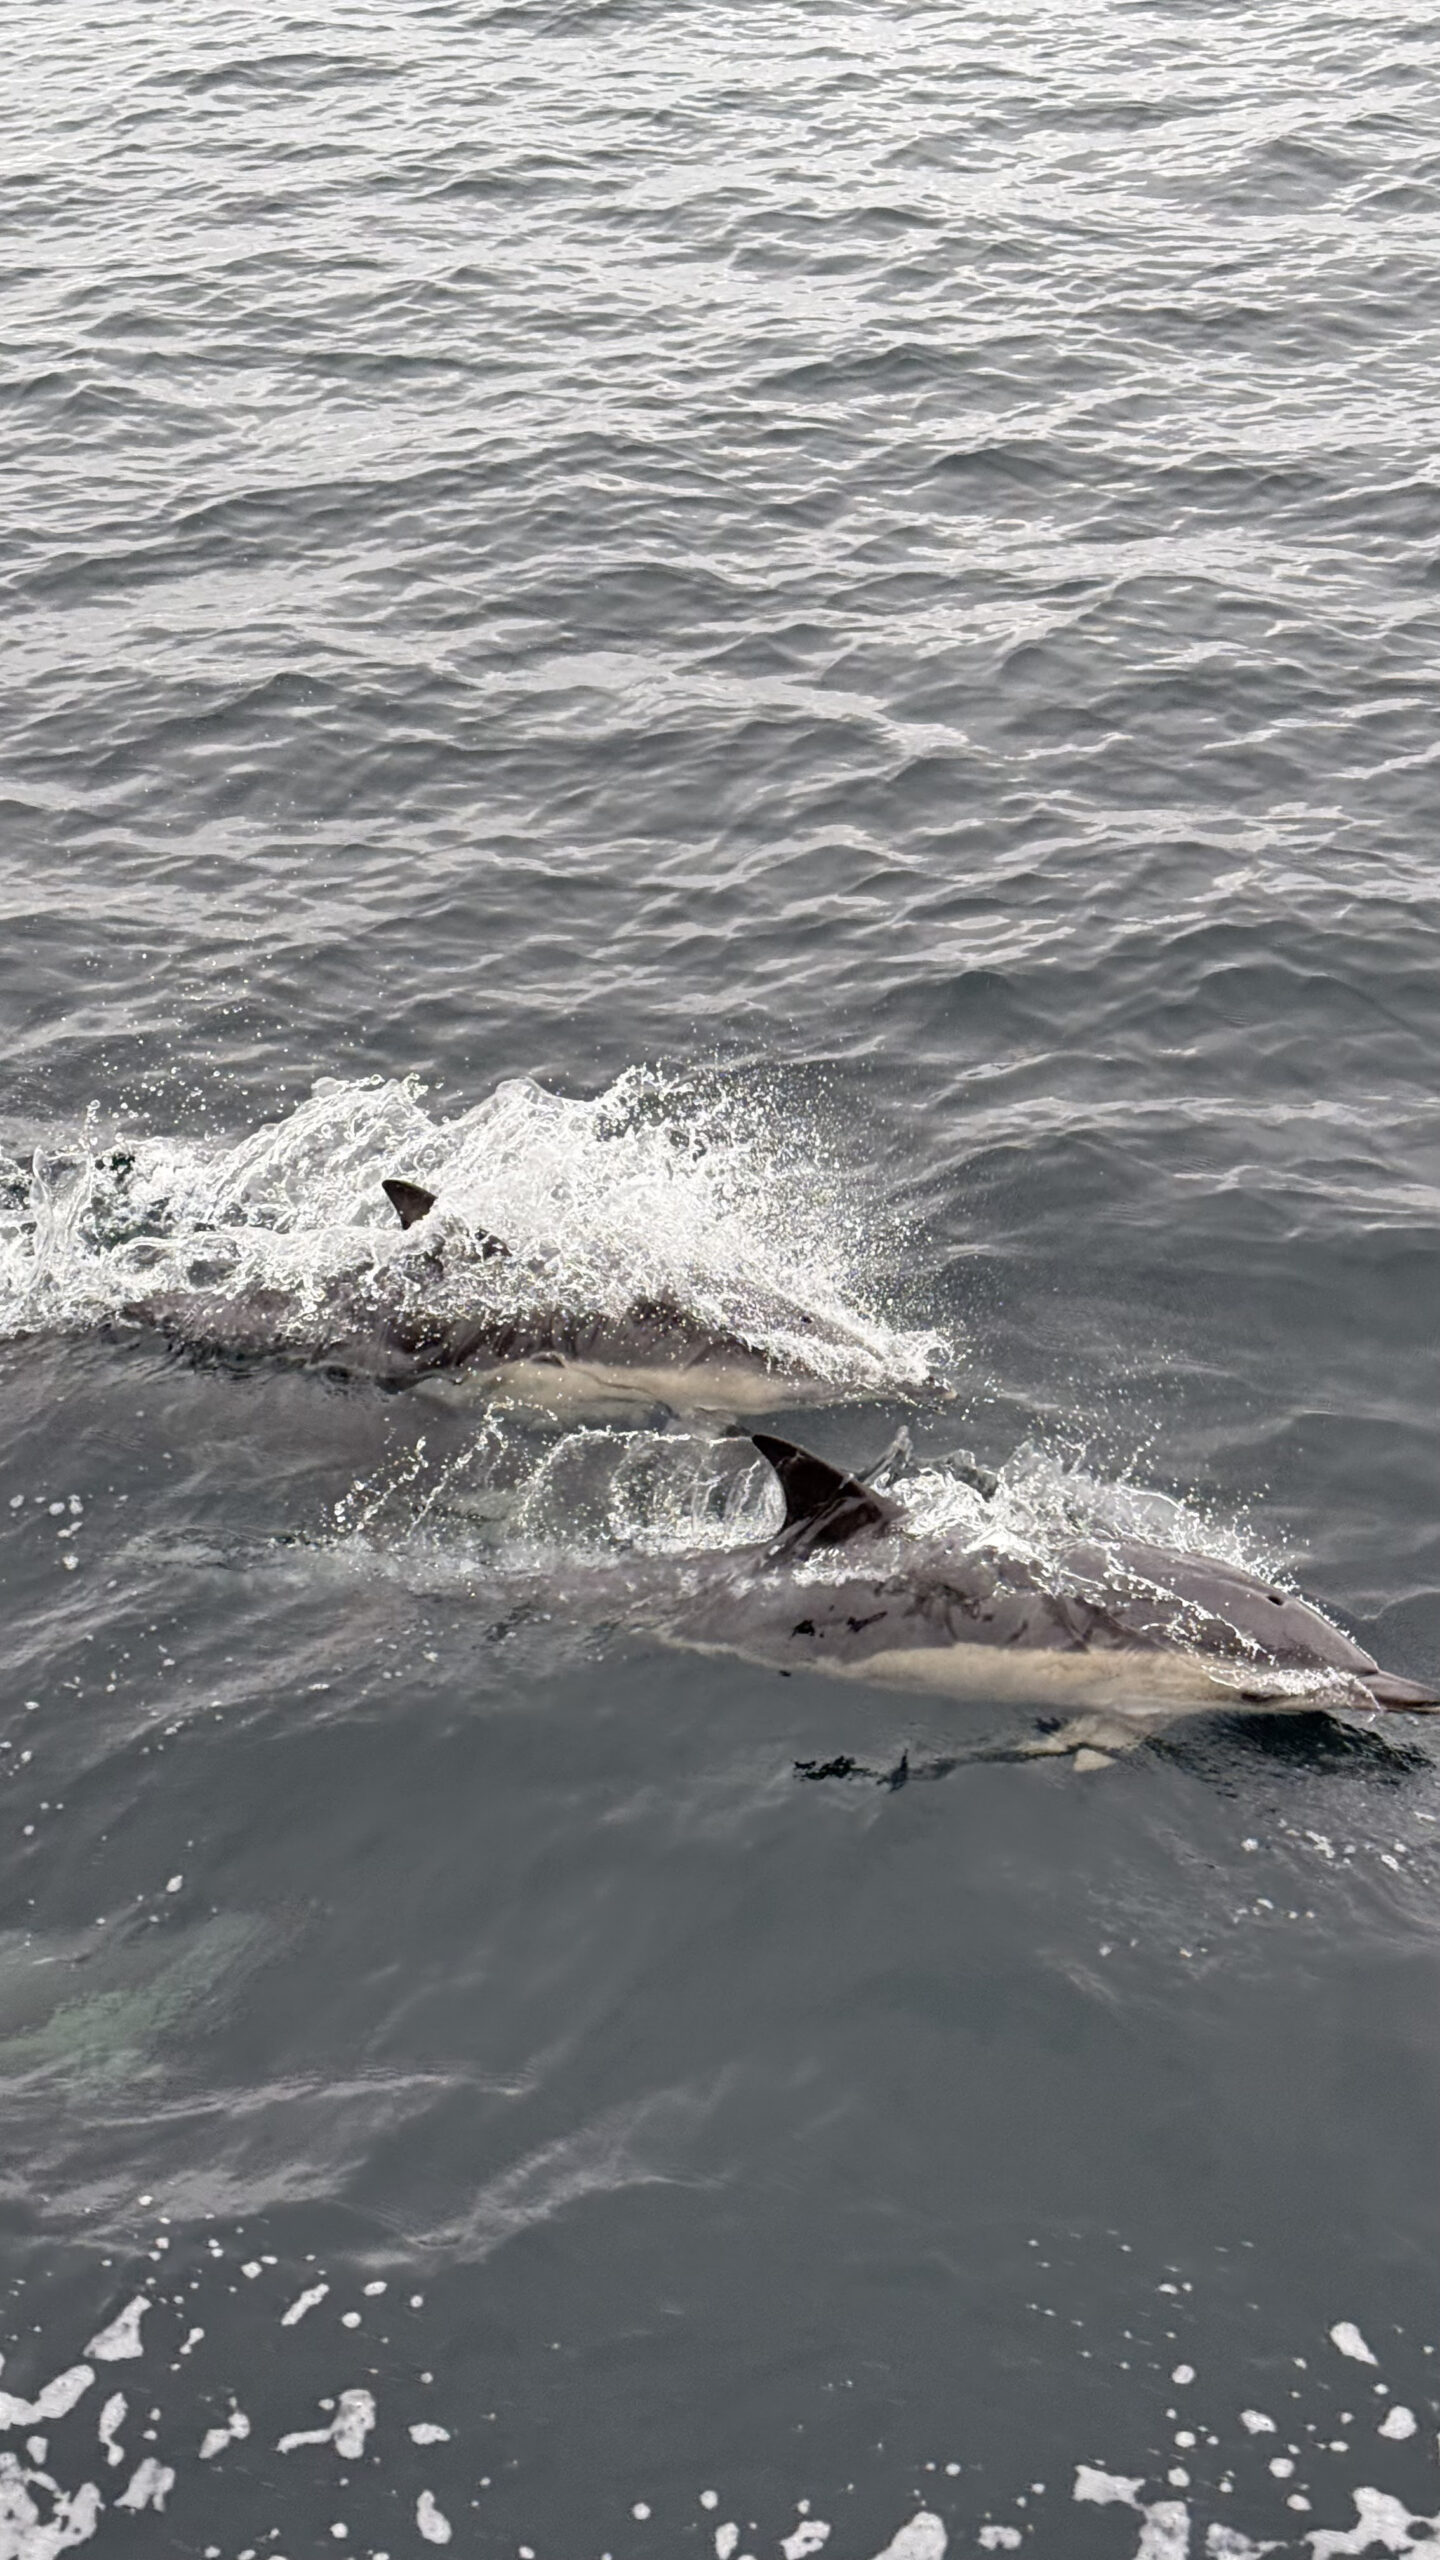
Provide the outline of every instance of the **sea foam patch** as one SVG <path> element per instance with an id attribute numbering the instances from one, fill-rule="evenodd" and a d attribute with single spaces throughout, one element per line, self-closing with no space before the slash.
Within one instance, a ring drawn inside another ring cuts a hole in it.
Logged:
<path id="1" fill-rule="evenodd" d="M 0 2427 L 25 2440 L 0 2452 L 0 2551 L 6 2560 L 47 2560 L 94 2539 L 108 2515 L 163 2516 L 179 2547 L 219 2555 L 320 2533 L 360 2552 L 472 2544 L 479 2532 L 537 2556 L 554 2547 L 553 2460 L 528 2473 L 507 2451 L 503 2415 L 448 2379 L 445 2328 L 432 2331 L 428 2295 L 398 2263 L 382 2279 L 365 2266 L 306 2263 L 307 2318 L 290 2319 L 302 2270 L 248 2232 L 184 2231 L 142 2291 L 101 2306 L 86 2360 L 45 2362 L 31 2323 L 24 2352 L 36 2369 L 0 2401 Z M 1195 2279 L 1159 2268 L 1125 2308 L 1120 2328 L 1078 2316 L 1065 2355 L 1108 2369 L 1114 2454 L 1093 2443 L 1020 2472 L 1009 2489 L 958 2397 L 952 2446 L 898 2469 L 867 2444 L 776 2513 L 773 2485 L 759 2498 L 742 2459 L 733 2474 L 598 2490 L 590 2521 L 597 2550 L 668 2549 L 690 2519 L 723 2560 L 945 2560 L 960 2550 L 1070 2558 L 1075 2538 L 1065 2519 L 1083 2511 L 1094 2560 L 1350 2560 L 1350 2554 L 1440 2555 L 1440 2515 L 1420 2492 L 1434 2465 L 1421 2440 L 1440 2408 L 1435 2353 L 1372 2318 L 1264 2348 L 1270 2408 L 1257 2407 L 1247 2361 L 1207 2350 Z M 1026 2274 L 1043 2291 L 1022 2308 L 1044 2314 L 1059 2271 L 1037 2247 Z M 95 2415 L 96 2359 L 133 2367 Z M 871 2509 L 889 2500 L 894 2521 L 880 2537 L 857 2523 L 857 2491 Z M 1336 2344 L 1333 2329 L 1364 2339 L 1365 2359 Z"/>

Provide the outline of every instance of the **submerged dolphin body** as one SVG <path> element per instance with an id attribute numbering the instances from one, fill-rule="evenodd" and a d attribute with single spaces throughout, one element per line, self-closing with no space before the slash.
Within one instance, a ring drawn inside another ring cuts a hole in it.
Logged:
<path id="1" fill-rule="evenodd" d="M 636 1298 L 617 1312 L 573 1308 L 515 1260 L 504 1241 L 437 1211 L 434 1195 L 416 1184 L 393 1177 L 383 1185 L 406 1233 L 395 1256 L 288 1285 L 167 1289 L 128 1302 L 120 1313 L 192 1353 L 239 1360 L 268 1358 L 399 1388 L 430 1380 L 460 1381 L 470 1395 L 559 1417 L 626 1418 L 657 1406 L 689 1414 L 756 1415 L 798 1402 L 851 1400 L 865 1389 L 825 1374 L 824 1351 L 854 1347 L 799 1309 L 782 1310 L 786 1329 L 814 1338 L 817 1363 L 782 1362 L 729 1328 L 713 1325 L 669 1295 Z M 485 1266 L 491 1266 L 489 1288 L 476 1285 Z"/>
<path id="2" fill-rule="evenodd" d="M 785 1524 L 772 1540 L 699 1564 L 678 1610 L 653 1623 L 666 1640 L 699 1650 L 732 1652 L 782 1671 L 804 1669 L 940 1694 L 1064 1710 L 1059 1729 L 1024 1747 L 1027 1753 L 1075 1753 L 1078 1766 L 1097 1766 L 1186 1714 L 1242 1705 L 1297 1712 L 1331 1707 L 1423 1711 L 1440 1708 L 1440 1690 L 1389 1674 L 1311 1604 L 1221 1560 L 1132 1538 L 1076 1539 L 1043 1572 L 985 1520 L 995 1480 L 966 1469 L 980 1500 L 979 1534 L 971 1540 L 906 1536 L 902 1506 L 870 1483 L 776 1437 L 748 1435 L 775 1471 L 786 1500 Z"/>

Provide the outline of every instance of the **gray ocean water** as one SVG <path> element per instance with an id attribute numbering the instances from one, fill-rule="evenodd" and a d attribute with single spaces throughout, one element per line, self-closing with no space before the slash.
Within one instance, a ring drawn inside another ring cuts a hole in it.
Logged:
<path id="1" fill-rule="evenodd" d="M 1014 1716 L 653 1647 L 619 1628 L 604 1578 L 693 1542 L 704 1435 L 541 1429 L 267 1365 L 198 1364 L 113 1324 L 116 1255 L 216 1239 L 315 1258 L 402 1173 L 504 1132 L 508 1190 L 658 1286 L 678 1268 L 850 1312 L 872 1399 L 796 1421 L 847 1462 L 907 1423 L 932 1482 L 963 1443 L 1055 1506 L 1173 1497 L 1201 1535 L 1291 1573 L 1398 1672 L 1440 1670 L 1437 694 L 1440 690 L 1440 49 L 1431 12 L 1393 0 L 1035 0 L 1023 10 L 835 0 L 338 0 L 314 7 L 15 0 L 0 79 L 1 825 L 0 1533 L 6 1600 L 0 1842 L 0 2553 L 492 2555 L 1166 2560 L 1433 2549 L 1439 2388 L 1436 1728 L 1216 1716 L 1099 1773 L 974 1757 Z M 116 1150 L 145 1185 L 146 1217 L 114 1227 Z M 952 1395 L 915 1389 L 933 1335 Z"/>

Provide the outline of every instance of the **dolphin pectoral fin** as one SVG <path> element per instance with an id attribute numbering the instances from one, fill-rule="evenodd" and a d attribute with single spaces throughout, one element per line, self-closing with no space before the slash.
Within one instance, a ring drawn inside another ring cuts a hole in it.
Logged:
<path id="1" fill-rule="evenodd" d="M 407 1230 L 428 1215 L 435 1203 L 435 1195 L 422 1187 L 399 1178 L 388 1178 L 383 1181 L 382 1187 L 400 1219 L 402 1227 Z"/>
<path id="2" fill-rule="evenodd" d="M 1050 1732 L 1039 1735 L 1017 1746 L 1016 1757 L 1073 1756 L 1078 1771 L 1090 1771 L 1113 1765 L 1115 1760 L 1136 1750 L 1147 1737 L 1144 1732 L 1118 1718 L 1097 1712 L 1070 1717 Z"/>
<path id="3" fill-rule="evenodd" d="M 1003 1746 L 994 1756 L 1017 1759 L 1027 1759 L 1052 1756 L 1068 1756 L 1076 1747 L 1074 1742 L 1065 1738 L 1065 1727 L 1054 1732 L 1034 1737 L 1016 1744 Z"/>

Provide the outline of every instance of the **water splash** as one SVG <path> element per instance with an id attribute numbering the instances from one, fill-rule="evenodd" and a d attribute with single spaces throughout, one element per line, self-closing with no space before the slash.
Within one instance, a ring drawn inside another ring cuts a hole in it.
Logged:
<path id="1" fill-rule="evenodd" d="M 738 1336 L 781 1367 L 849 1389 L 912 1389 L 930 1381 L 950 1351 L 940 1334 L 894 1324 L 876 1303 L 884 1288 L 864 1203 L 842 1160 L 779 1108 L 722 1087 L 634 1068 L 588 1101 L 559 1097 L 528 1077 L 508 1080 L 472 1109 L 448 1120 L 430 1114 L 415 1080 L 322 1081 L 290 1115 L 225 1145 L 165 1136 L 106 1142 L 95 1114 L 69 1145 L 43 1144 L 0 1164 L 0 1329 L 10 1334 L 92 1325 L 140 1296 L 203 1289 L 241 1303 L 248 1291 L 283 1290 L 302 1312 L 338 1276 L 364 1283 L 390 1267 L 403 1245 L 380 1183 L 398 1173 L 435 1191 L 444 1222 L 501 1234 L 512 1259 L 471 1265 L 464 1280 L 471 1298 L 507 1311 L 535 1305 L 617 1317 L 638 1300 L 671 1299 L 708 1327 Z"/>
<path id="2" fill-rule="evenodd" d="M 1270 1581 L 1283 1574 L 1279 1554 L 1266 1546 L 1248 1521 L 1190 1496 L 1169 1493 L 1141 1481 L 1128 1465 L 1106 1474 L 1083 1452 L 1027 1440 L 1000 1466 L 994 1492 L 987 1501 L 956 1468 L 940 1461 L 892 1483 L 913 1532 L 922 1537 L 993 1543 L 1046 1571 L 1079 1541 L 1109 1549 L 1124 1541 L 1136 1541 L 1229 1564 Z"/>
<path id="3" fill-rule="evenodd" d="M 482 1566 L 496 1581 L 541 1576 L 562 1590 L 568 1574 L 638 1556 L 675 1560 L 757 1544 L 778 1530 L 785 1506 L 773 1471 L 746 1439 L 653 1430 L 579 1428 L 558 1435 L 537 1451 L 534 1441 L 493 1413 L 462 1449 L 441 1455 L 420 1440 L 400 1461 L 357 1483 L 333 1505 L 333 1542 L 397 1569 L 403 1578 L 442 1587 Z"/>
<path id="4" fill-rule="evenodd" d="M 477 1529 L 499 1570 L 563 1569 L 638 1554 L 683 1563 L 688 1556 L 760 1544 L 778 1531 L 785 1508 L 775 1473 L 744 1434 L 586 1428 L 564 1432 L 538 1452 L 532 1439 L 493 1415 L 460 1452 L 438 1456 L 421 1443 L 385 1474 L 357 1485 L 335 1506 L 336 1529 L 394 1547 L 457 1539 L 474 1553 Z M 958 1553 L 981 1548 L 1009 1556 L 1062 1587 L 1068 1557 L 1081 1542 L 1106 1552 L 1133 1540 L 1233 1564 L 1271 1581 L 1279 1562 L 1242 1521 L 1127 1477 L 1106 1477 L 1073 1456 L 1026 1441 L 999 1468 L 992 1493 L 982 1493 L 964 1459 L 886 1465 L 878 1476 L 903 1510 L 903 1527 L 882 1545 L 885 1555 L 946 1543 Z M 819 1582 L 854 1571 L 854 1550 L 818 1548 L 796 1570 Z"/>

